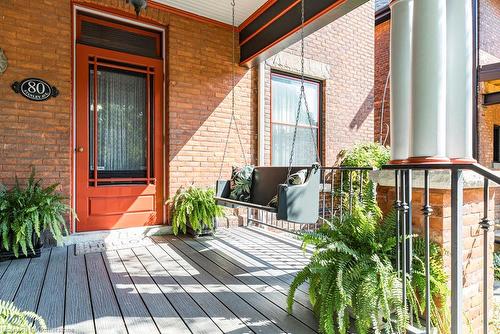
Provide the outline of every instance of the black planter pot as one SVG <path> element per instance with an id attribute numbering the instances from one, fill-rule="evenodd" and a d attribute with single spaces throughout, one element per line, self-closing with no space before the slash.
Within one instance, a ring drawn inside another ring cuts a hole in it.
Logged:
<path id="1" fill-rule="evenodd" d="M 201 232 L 195 231 L 195 230 L 191 228 L 190 224 L 188 224 L 186 229 L 188 234 L 196 238 L 197 237 L 208 236 L 212 236 L 215 231 L 215 224 L 213 230 L 209 228 L 203 228 Z"/>
<path id="2" fill-rule="evenodd" d="M 29 258 L 40 257 L 43 245 L 40 239 L 35 235 L 37 234 L 33 234 L 32 239 L 33 244 L 34 248 L 34 253 L 30 250 L 28 250 L 28 254 L 27 256 L 20 252 L 18 257 L 16 257 L 12 251 L 7 251 L 0 247 L 0 262 L 11 260 L 19 258 Z"/>

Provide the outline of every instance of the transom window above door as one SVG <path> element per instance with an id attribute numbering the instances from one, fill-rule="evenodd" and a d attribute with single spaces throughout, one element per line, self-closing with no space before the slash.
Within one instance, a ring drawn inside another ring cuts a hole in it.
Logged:
<path id="1" fill-rule="evenodd" d="M 284 166 L 289 164 L 290 155 L 299 100 L 301 84 L 301 78 L 286 74 L 273 72 L 271 75 L 271 162 L 273 166 Z M 316 155 L 315 150 L 319 145 L 320 141 L 321 125 L 320 117 L 322 101 L 322 83 L 308 78 L 305 82 L 305 91 L 306 99 L 311 118 L 311 122 L 309 122 L 304 101 L 302 101 L 302 109 L 298 124 L 297 134 L 294 153 L 293 165 L 309 165 L 316 162 Z"/>

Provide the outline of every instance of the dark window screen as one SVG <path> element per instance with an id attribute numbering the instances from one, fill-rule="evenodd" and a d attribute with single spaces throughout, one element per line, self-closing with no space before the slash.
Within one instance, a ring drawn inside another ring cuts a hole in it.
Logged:
<path id="1" fill-rule="evenodd" d="M 158 46 L 159 38 L 160 34 L 155 35 L 148 32 L 148 34 L 142 34 L 138 32 L 128 31 L 125 26 L 121 29 L 115 25 L 107 25 L 105 21 L 101 24 L 93 20 L 86 20 L 83 15 L 81 18 L 81 26 L 79 34 L 78 43 L 137 55 L 155 58 L 161 58 L 161 52 Z"/>

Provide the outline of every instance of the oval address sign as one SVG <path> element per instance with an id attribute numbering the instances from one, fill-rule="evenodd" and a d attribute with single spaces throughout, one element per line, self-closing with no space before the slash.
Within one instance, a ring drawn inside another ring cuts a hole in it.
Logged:
<path id="1" fill-rule="evenodd" d="M 41 79 L 35 78 L 27 78 L 18 83 L 17 81 L 12 84 L 12 88 L 15 92 L 20 94 L 26 98 L 33 101 L 44 101 L 52 97 L 58 96 L 59 92 L 55 86 L 51 86 L 45 81 Z"/>

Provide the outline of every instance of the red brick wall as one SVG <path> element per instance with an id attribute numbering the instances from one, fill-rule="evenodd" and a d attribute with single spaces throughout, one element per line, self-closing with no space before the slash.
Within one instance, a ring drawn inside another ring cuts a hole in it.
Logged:
<path id="1" fill-rule="evenodd" d="M 0 46 L 4 51 L 9 61 L 9 66 L 4 74 L 0 76 L 0 182 L 12 184 L 16 174 L 21 177 L 28 175 L 31 164 L 36 166 L 37 174 L 48 183 L 60 182 L 62 191 L 66 194 L 70 193 L 71 163 L 70 138 L 71 110 L 71 14 L 68 1 L 21 1 L 8 0 L 0 2 Z M 13 92 L 9 86 L 14 82 L 28 77 L 40 77 L 58 88 L 61 93 L 59 97 L 43 102 L 32 102 Z"/>
<path id="2" fill-rule="evenodd" d="M 370 1 L 316 32 L 306 37 L 305 42 L 305 58 L 330 67 L 329 77 L 323 81 L 323 125 L 322 144 L 324 165 L 330 165 L 334 163 L 340 150 L 351 147 L 356 143 L 373 141 L 373 128 L 374 124 L 373 111 L 374 45 L 373 39 L 374 31 L 373 22 L 374 16 L 373 3 Z M 270 106 L 271 102 L 270 87 L 270 75 L 271 67 L 266 64 L 265 125 L 265 163 L 270 165 Z M 281 52 L 300 57 L 300 41 Z"/>
<path id="3" fill-rule="evenodd" d="M 389 71 L 390 51 L 390 21 L 385 21 L 375 27 L 375 72 L 374 105 L 375 115 L 374 134 L 376 142 L 380 140 L 380 135 L 382 132 L 382 140 L 385 141 L 387 136 L 387 143 L 390 143 L 390 137 L 388 137 L 390 122 L 390 82 L 387 82 L 387 76 Z M 382 106 L 384 100 L 383 126 L 380 126 L 380 119 L 382 115 Z M 386 83 L 388 83 L 386 93 L 384 98 L 384 91 Z"/>
<path id="4" fill-rule="evenodd" d="M 480 59 L 480 63 L 481 65 L 498 62 L 500 61 L 500 0 L 480 0 L 479 11 L 480 9 L 480 36 L 479 40 L 481 52 Z"/>

